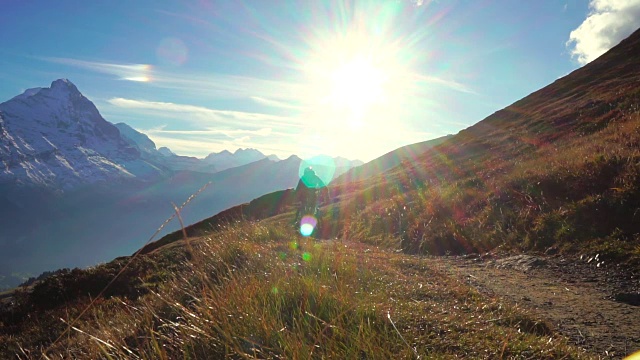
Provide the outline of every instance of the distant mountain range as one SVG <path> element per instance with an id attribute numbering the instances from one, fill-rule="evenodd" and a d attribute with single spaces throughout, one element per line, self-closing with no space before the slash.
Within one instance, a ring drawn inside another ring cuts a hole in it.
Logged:
<path id="1" fill-rule="evenodd" d="M 271 155 L 267 156 L 258 150 L 249 148 L 245 149 L 238 149 L 233 153 L 227 150 L 217 153 L 211 153 L 203 159 L 194 157 L 177 155 L 168 148 L 164 147 L 157 149 L 155 143 L 144 134 L 136 130 L 124 123 L 119 123 L 114 125 L 116 126 L 127 143 L 139 150 L 143 158 L 174 171 L 188 170 L 209 173 L 213 173 L 244 165 L 267 158 L 279 162 L 279 158 L 275 155 Z"/>
<path id="2" fill-rule="evenodd" d="M 296 186 L 302 160 L 295 155 L 281 161 L 274 155 L 267 156 L 254 149 L 239 149 L 232 153 L 228 151 L 213 153 L 203 159 L 177 155 L 167 148 L 157 149 L 155 143 L 144 134 L 123 123 L 113 124 L 105 120 L 91 101 L 81 94 L 74 84 L 64 78 L 53 82 L 49 88 L 30 89 L 0 105 L 0 230 L 0 288 L 20 282 L 26 275 L 62 267 L 90 265 L 137 250 L 174 211 L 171 203 L 180 204 L 207 183 L 212 183 L 181 214 L 186 223 L 194 223 L 232 206 L 247 202 L 263 194 Z M 335 158 L 337 176 L 362 162 Z M 177 229 L 178 223 L 166 227 L 161 234 Z"/>

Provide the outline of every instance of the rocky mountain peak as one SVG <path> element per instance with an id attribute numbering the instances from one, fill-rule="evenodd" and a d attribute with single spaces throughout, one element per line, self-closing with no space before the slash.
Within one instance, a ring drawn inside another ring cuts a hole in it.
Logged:
<path id="1" fill-rule="evenodd" d="M 70 101 L 80 101 L 85 103 L 90 103 L 90 101 L 84 97 L 73 83 L 67 79 L 59 79 L 52 82 L 49 88 L 42 88 L 28 97 L 31 99 L 36 99 L 40 97 L 46 97 L 63 103 Z"/>
<path id="2" fill-rule="evenodd" d="M 161 147 L 157 149 L 159 153 L 163 155 L 164 156 L 176 156 L 176 154 L 167 147 Z"/>
<path id="3" fill-rule="evenodd" d="M 66 91 L 72 93 L 79 93 L 79 91 L 75 85 L 70 81 L 67 79 L 60 79 L 53 81 L 51 84 L 50 89 L 60 91 Z"/>
<path id="4" fill-rule="evenodd" d="M 134 129 L 130 126 L 124 123 L 118 123 L 114 125 L 119 130 L 122 137 L 132 146 L 137 147 L 140 151 L 148 153 L 153 153 L 157 151 L 155 143 L 146 135 Z"/>
<path id="5" fill-rule="evenodd" d="M 0 165 L 0 182 L 60 186 L 67 188 L 80 184 L 119 178 L 135 178 L 139 175 L 151 175 L 158 172 L 140 158 L 140 152 L 126 141 L 115 126 L 104 119 L 91 101 L 82 95 L 75 85 L 67 79 L 60 79 L 52 82 L 50 88 L 32 88 L 10 100 L 0 104 L 0 119 L 2 119 L 2 137 L 0 137 Z"/>
<path id="6" fill-rule="evenodd" d="M 263 155 L 261 152 L 255 149 L 251 148 L 241 149 L 243 148 L 238 148 L 234 153 L 234 155 L 245 154 L 258 154 Z"/>
<path id="7" fill-rule="evenodd" d="M 16 96 L 4 104 L 9 104 L 12 100 L 27 101 L 35 101 L 40 99 L 43 97 L 66 101 L 70 99 L 84 97 L 73 83 L 67 79 L 59 79 L 52 82 L 49 88 L 38 87 L 26 89 L 22 94 Z"/>

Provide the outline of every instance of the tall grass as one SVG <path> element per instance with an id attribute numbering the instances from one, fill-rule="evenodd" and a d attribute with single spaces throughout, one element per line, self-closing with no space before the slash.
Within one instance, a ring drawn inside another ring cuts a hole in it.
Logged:
<path id="1" fill-rule="evenodd" d="M 136 297 L 115 294 L 97 302 L 66 336 L 52 345 L 52 340 L 90 299 L 80 296 L 69 300 L 64 306 L 30 313 L 31 320 L 14 324 L 21 329 L 11 334 L 4 330 L 0 337 L 0 355 L 4 357 L 38 358 L 45 354 L 48 358 L 174 359 L 235 358 L 310 359 L 333 358 L 337 359 L 450 358 L 462 356 L 480 358 L 534 357 L 539 358 L 578 358 L 586 356 L 554 334 L 550 326 L 530 315 L 497 300 L 484 297 L 449 275 L 447 270 L 428 258 L 417 258 L 360 243 L 335 241 L 318 241 L 298 236 L 293 228 L 274 224 L 239 223 L 201 238 L 189 239 L 185 246 L 164 247 L 144 257 L 156 260 L 156 264 L 169 266 L 174 256 L 176 264 L 156 282 L 153 273 L 162 273 L 163 266 L 144 276 L 146 293 Z"/>

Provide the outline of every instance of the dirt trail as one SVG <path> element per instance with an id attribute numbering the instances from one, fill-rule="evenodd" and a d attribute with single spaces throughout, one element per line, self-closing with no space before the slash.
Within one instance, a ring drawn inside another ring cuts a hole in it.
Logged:
<path id="1" fill-rule="evenodd" d="M 640 308 L 638 291 L 640 286 L 637 275 L 618 266 L 603 263 L 596 257 L 569 260 L 558 256 L 520 256 L 483 257 L 479 256 L 434 258 L 437 263 L 454 275 L 464 280 L 484 294 L 502 298 L 530 311 L 549 323 L 558 331 L 568 337 L 576 344 L 592 353 L 604 357 L 618 358 L 640 350 Z"/>

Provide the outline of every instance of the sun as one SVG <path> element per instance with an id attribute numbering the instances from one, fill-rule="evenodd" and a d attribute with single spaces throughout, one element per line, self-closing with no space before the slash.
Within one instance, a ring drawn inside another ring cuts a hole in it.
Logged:
<path id="1" fill-rule="evenodd" d="M 390 19 L 398 13 L 393 5 L 379 7 L 355 9 L 355 15 L 334 26 L 328 27 L 318 26 L 302 37 L 304 45 L 296 55 L 294 68 L 298 71 L 297 94 L 301 105 L 299 142 L 301 147 L 320 153 L 342 154 L 358 152 L 370 153 L 388 143 L 390 138 L 407 132 L 410 124 L 405 120 L 415 102 L 416 88 L 414 62 L 417 57 L 407 39 L 397 35 Z"/>
<path id="2" fill-rule="evenodd" d="M 371 62 L 361 58 L 356 58 L 336 68 L 331 75 L 331 88 L 329 98 L 333 105 L 348 108 L 355 112 L 360 112 L 369 106 L 382 100 L 384 95 L 384 91 L 385 75 L 382 70 L 375 67 Z"/>
<path id="3" fill-rule="evenodd" d="M 347 125 L 351 128 L 358 128 L 364 126 L 374 113 L 381 107 L 386 105 L 393 93 L 393 87 L 397 85 L 398 73 L 401 67 L 383 55 L 366 49 L 360 49 L 356 46 L 368 43 L 367 39 L 361 39 L 357 42 L 337 42 L 325 47 L 323 52 L 309 63 L 307 71 L 310 76 L 309 97 L 316 101 L 317 109 L 327 119 L 331 119 L 338 124 Z"/>

